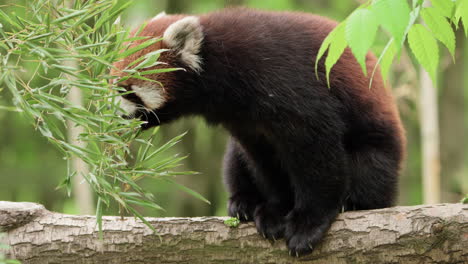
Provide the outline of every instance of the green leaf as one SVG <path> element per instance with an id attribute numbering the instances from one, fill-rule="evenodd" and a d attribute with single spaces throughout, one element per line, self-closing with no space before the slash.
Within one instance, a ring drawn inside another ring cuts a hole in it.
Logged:
<path id="1" fill-rule="evenodd" d="M 126 207 L 126 209 L 127 209 L 132 213 L 138 218 L 148 227 L 156 234 L 158 234 L 157 230 L 149 222 L 137 211 L 134 208 L 130 207 Z"/>
<path id="2" fill-rule="evenodd" d="M 150 148 L 145 148 L 145 150 L 142 155 L 141 158 L 143 162 L 151 159 L 157 155 L 171 148 L 178 143 L 179 143 L 182 138 L 183 137 L 188 133 L 186 132 L 183 133 L 173 138 L 163 145 L 155 150 L 155 151 L 148 155 L 147 154 L 147 150 Z M 158 130 L 153 130 L 156 131 Z"/>
<path id="3" fill-rule="evenodd" d="M 79 10 L 72 13 L 66 16 L 61 17 L 51 22 L 53 24 L 57 24 L 71 19 L 79 16 L 83 14 L 85 14 L 90 11 L 87 9 L 83 10 Z"/>
<path id="4" fill-rule="evenodd" d="M 318 72 L 318 63 L 319 61 L 322 57 L 333 41 L 337 38 L 336 35 L 344 35 L 344 30 L 345 24 L 341 23 L 333 29 L 327 36 L 322 43 L 317 55 L 315 63 L 315 68 L 316 78 L 319 79 Z"/>
<path id="5" fill-rule="evenodd" d="M 407 35 L 414 24 L 419 18 L 420 16 L 420 12 L 422 8 L 422 3 L 420 3 L 411 11 L 410 15 L 410 19 L 409 23 L 406 28 L 405 31 L 404 35 L 407 36 Z M 403 41 L 400 46 L 403 46 L 404 42 L 405 41 Z M 421 0 L 417 0 L 419 1 Z"/>
<path id="6" fill-rule="evenodd" d="M 163 208 L 153 202 L 146 201 L 142 200 L 132 199 L 127 198 L 126 201 L 129 203 L 152 209 L 157 210 L 165 211 Z"/>
<path id="7" fill-rule="evenodd" d="M 451 18 L 453 13 L 453 11 L 455 4 L 452 0 L 431 0 L 432 6 L 436 9 L 444 16 L 448 18 Z"/>
<path id="8" fill-rule="evenodd" d="M 24 111 L 19 108 L 12 106 L 6 106 L 0 105 L 0 110 L 2 110 L 14 112 L 22 112 Z"/>
<path id="9" fill-rule="evenodd" d="M 0 9 L 0 19 L 1 19 L 5 22 L 6 22 L 11 25 L 17 27 L 15 28 L 21 29 L 22 27 L 13 20 L 4 12 Z"/>
<path id="10" fill-rule="evenodd" d="M 76 47 L 75 49 L 77 50 L 84 49 L 88 49 L 94 47 L 101 46 L 105 46 L 110 44 L 111 43 L 107 41 L 103 41 L 105 42 L 95 43 L 89 44 Z"/>
<path id="11" fill-rule="evenodd" d="M 170 179 L 166 179 L 168 178 L 164 179 L 169 182 L 174 185 L 174 186 L 191 195 L 203 201 L 208 204 L 212 204 L 209 201 L 200 194 L 199 193 L 184 186 Z"/>
<path id="12" fill-rule="evenodd" d="M 98 197 L 96 208 L 96 220 L 98 227 L 98 231 L 99 239 L 102 240 L 103 238 L 102 220 L 103 212 L 102 204 L 102 200 L 101 197 Z"/>
<path id="13" fill-rule="evenodd" d="M 360 65 L 365 75 L 367 75 L 366 62 L 366 55 L 369 49 L 372 45 L 375 39 L 376 34 L 378 27 L 377 21 L 374 15 L 370 10 L 364 9 L 358 9 L 352 13 L 346 22 L 346 28 L 345 32 L 346 40 Z"/>
<path id="14" fill-rule="evenodd" d="M 344 23 L 337 25 L 334 30 L 330 32 L 323 42 L 316 60 L 315 70 L 317 79 L 318 79 L 318 62 L 328 48 L 328 54 L 327 54 L 325 63 L 327 84 L 330 89 L 330 82 L 329 78 L 330 72 L 332 68 L 336 63 L 341 56 L 345 49 L 347 45 L 345 37 L 345 24 Z"/>
<path id="15" fill-rule="evenodd" d="M 186 70 L 183 68 L 160 68 L 162 69 L 157 69 L 145 71 L 140 72 L 140 76 L 152 74 L 156 74 L 168 72 L 177 71 L 181 70 L 184 71 Z"/>
<path id="16" fill-rule="evenodd" d="M 96 23 L 94 27 L 96 29 L 100 28 L 103 24 L 116 17 L 131 5 L 133 4 L 133 1 L 129 1 L 121 5 L 116 11 L 113 12 L 113 13 L 106 16 L 101 16 Z"/>
<path id="17" fill-rule="evenodd" d="M 455 35 L 451 26 L 447 20 L 437 9 L 433 8 L 426 8 L 421 11 L 421 15 L 424 21 L 429 28 L 433 33 L 435 37 L 445 45 L 451 54 L 454 59 L 455 45 Z"/>
<path id="18" fill-rule="evenodd" d="M 48 32 L 50 33 L 40 34 L 42 35 L 37 35 L 28 39 L 29 41 L 36 40 L 47 37 L 51 35 L 55 34 L 55 32 Z"/>
<path id="19" fill-rule="evenodd" d="M 144 154 L 133 156 L 129 146 L 136 140 L 141 142 L 142 138 L 137 139 L 142 122 L 138 120 L 124 120 L 114 112 L 119 108 L 113 97 L 118 96 L 108 82 L 112 77 L 108 71 L 116 60 L 140 52 L 160 40 L 142 36 L 130 37 L 130 33 L 119 26 L 113 24 L 113 20 L 129 6 L 131 2 L 124 0 L 103 0 L 73 1 L 72 8 L 65 8 L 68 4 L 63 0 L 54 1 L 38 0 L 18 7 L 25 8 L 20 17 L 14 14 L 8 5 L 0 9 L 0 86 L 10 93 L 16 107 L 50 143 L 61 150 L 69 164 L 72 157 L 79 157 L 89 166 L 89 173 L 83 175 L 94 191 L 97 197 L 96 218 L 100 238 L 102 239 L 102 216 L 104 212 L 104 205 L 109 206 L 113 203 L 117 203 L 122 211 L 129 211 L 154 230 L 152 226 L 131 206 L 135 205 L 148 207 L 154 209 L 162 209 L 154 202 L 154 196 L 137 182 L 138 178 L 148 177 L 163 179 L 182 174 L 193 174 L 193 172 L 172 171 L 184 157 L 175 155 L 155 156 L 175 145 L 179 137 L 162 146 L 150 144 L 144 146 Z M 174 68 L 154 69 L 158 64 L 159 54 L 165 50 L 152 51 L 148 54 L 139 58 L 132 66 L 138 66 L 131 77 L 147 81 L 158 82 L 142 76 L 146 74 L 155 74 L 179 69 Z M 71 87 L 76 87 L 83 92 L 83 106 L 72 106 L 66 96 Z M 78 126 L 84 129 L 77 138 L 84 144 L 71 144 L 66 139 L 65 132 L 67 127 Z M 66 187 L 68 194 L 72 183 L 71 178 L 77 172 L 69 166 L 67 177 L 59 187 Z M 178 187 L 205 201 L 200 195 L 183 186 Z M 16 109 L 0 105 L 0 111 Z M 145 165 L 140 167 L 135 167 L 135 163 Z"/>
<path id="20" fill-rule="evenodd" d="M 410 9 L 406 0 L 374 0 L 371 8 L 379 24 L 392 35 L 395 39 L 396 43 L 399 47 L 404 41 L 406 29 L 410 21 Z"/>
<path id="21" fill-rule="evenodd" d="M 117 59 L 124 58 L 125 58 L 131 55 L 148 47 L 156 43 L 162 39 L 150 39 L 136 46 L 132 47 L 125 51 L 121 53 L 117 56 Z"/>
<path id="22" fill-rule="evenodd" d="M 167 49 L 161 49 L 149 53 L 144 56 L 144 61 L 143 61 L 133 68 L 133 70 L 143 69 L 152 67 L 159 64 L 163 64 L 163 62 L 158 62 L 158 60 L 160 56 L 161 53 L 167 51 Z"/>
<path id="23" fill-rule="evenodd" d="M 372 76 L 370 81 L 369 83 L 369 87 L 370 89 L 373 81 L 374 75 L 379 65 L 381 70 L 382 77 L 384 81 L 387 80 L 388 74 L 389 71 L 393 60 L 398 51 L 398 49 L 395 43 L 394 38 L 392 38 L 387 44 L 381 54 L 373 70 Z"/>
<path id="24" fill-rule="evenodd" d="M 454 24 L 457 25 L 458 25 L 460 19 L 461 19 L 464 27 L 465 35 L 468 36 L 468 0 L 458 0 L 456 3 L 456 9 L 454 17 Z"/>
<path id="25" fill-rule="evenodd" d="M 51 138 L 53 137 L 53 135 L 48 126 L 47 127 L 47 123 L 42 123 L 42 124 L 38 126 L 38 128 L 40 132 L 44 137 Z"/>
<path id="26" fill-rule="evenodd" d="M 422 66 L 428 72 L 432 79 L 435 84 L 436 82 L 436 73 L 438 65 L 439 59 L 439 53 L 438 46 L 436 41 L 432 35 L 423 25 L 419 24 L 413 25 L 408 34 L 408 39 L 409 45 L 412 51 L 416 58 Z"/>

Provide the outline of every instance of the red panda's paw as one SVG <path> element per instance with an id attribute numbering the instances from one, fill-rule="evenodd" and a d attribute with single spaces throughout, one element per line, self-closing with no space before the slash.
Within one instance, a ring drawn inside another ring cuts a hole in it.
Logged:
<path id="1" fill-rule="evenodd" d="M 287 220 L 285 232 L 285 237 L 288 249 L 289 249 L 289 255 L 296 257 L 298 257 L 309 254 L 313 251 L 316 246 L 323 238 L 331 225 L 331 221 L 327 220 L 317 223 L 318 218 L 305 214 L 296 212 L 293 210 L 286 218 Z"/>
<path id="2" fill-rule="evenodd" d="M 232 217 L 237 217 L 241 222 L 254 221 L 254 213 L 255 209 L 258 205 L 260 203 L 260 199 L 256 195 L 243 193 L 244 194 L 237 194 L 232 196 L 228 201 L 228 215 Z"/>
<path id="3" fill-rule="evenodd" d="M 279 210 L 279 205 L 265 203 L 258 206 L 255 211 L 254 218 L 257 230 L 261 236 L 267 239 L 274 241 L 284 237 L 285 225 L 285 217 L 283 213 L 280 212 L 283 210 Z"/>

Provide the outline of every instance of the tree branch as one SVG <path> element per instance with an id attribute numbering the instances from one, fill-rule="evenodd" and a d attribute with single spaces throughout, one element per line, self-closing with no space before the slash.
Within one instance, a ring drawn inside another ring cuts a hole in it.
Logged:
<path id="1" fill-rule="evenodd" d="M 0 226 L 6 233 L 0 242 L 11 246 L 6 252 L 9 257 L 21 260 L 26 263 L 274 263 L 468 263 L 468 205 L 458 204 L 443 204 L 427 206 L 397 207 L 378 210 L 347 212 L 339 216 L 321 245 L 310 255 L 298 259 L 289 256 L 283 239 L 272 244 L 258 235 L 253 223 L 243 224 L 236 228 L 229 228 L 223 224 L 225 217 L 165 218 L 148 218 L 149 222 L 159 231 L 160 238 L 140 221 L 133 218 L 103 217 L 103 240 L 99 240 L 95 216 L 75 216 L 49 212 L 41 205 L 29 203 L 0 202 Z"/>

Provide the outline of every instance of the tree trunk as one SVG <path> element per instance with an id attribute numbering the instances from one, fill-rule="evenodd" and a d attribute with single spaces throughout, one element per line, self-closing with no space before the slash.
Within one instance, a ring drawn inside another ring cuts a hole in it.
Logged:
<path id="1" fill-rule="evenodd" d="M 439 138 L 438 110 L 437 95 L 437 91 L 428 74 L 423 68 L 421 68 L 420 75 L 420 105 L 419 109 L 420 117 L 422 147 L 423 189 L 423 200 L 425 204 L 433 204 L 441 202 L 440 172 L 440 161 Z"/>
<path id="2" fill-rule="evenodd" d="M 29 263 L 219 263 L 426 263 L 468 263 L 468 204 L 445 204 L 421 206 L 387 208 L 378 210 L 347 212 L 340 215 L 323 241 L 312 254 L 301 258 L 290 257 L 283 240 L 271 243 L 258 235 L 253 223 L 242 224 L 235 228 L 230 228 L 223 224 L 224 217 L 168 218 L 150 218 L 146 219 L 159 231 L 160 238 L 140 221 L 133 218 L 103 217 L 103 240 L 99 240 L 95 216 L 75 216 L 49 212 L 41 205 L 29 203 L 0 202 L 0 226 L 6 233 L 0 243 L 9 245 L 7 256 Z"/>
<path id="3" fill-rule="evenodd" d="M 423 190 L 423 200 L 425 204 L 435 204 L 441 202 L 440 164 L 440 144 L 438 116 L 438 108 L 437 91 L 436 87 L 437 83 L 433 83 L 428 73 L 420 66 L 420 97 L 419 108 L 422 146 Z M 430 6 L 430 2 L 425 0 L 423 6 L 428 7 Z"/>
<path id="4" fill-rule="evenodd" d="M 72 186 L 73 190 L 72 193 L 74 197 L 74 201 L 77 212 L 81 214 L 92 214 L 94 211 L 93 195 L 90 184 L 85 180 L 84 175 L 89 174 L 89 169 L 86 163 L 78 157 L 74 156 L 70 158 L 71 165 L 69 165 L 71 170 L 76 172 L 72 179 Z M 69 120 L 67 120 L 67 131 L 69 143 L 82 148 L 86 148 L 86 144 L 79 140 L 79 135 L 85 132 L 83 127 L 80 126 Z M 78 87 L 72 87 L 67 97 L 67 98 L 73 105 L 82 106 L 82 94 Z"/>
<path id="5" fill-rule="evenodd" d="M 72 156 L 70 159 L 71 164 L 67 166 L 76 173 L 72 179 L 72 184 L 75 207 L 79 214 L 92 214 L 94 210 L 93 194 L 91 190 L 91 187 L 85 179 L 85 175 L 89 174 L 89 167 L 85 162 L 76 156 Z M 85 132 L 83 127 L 67 119 L 67 133 L 69 144 L 83 148 L 87 148 L 85 142 L 79 140 L 80 135 Z M 82 91 L 77 87 L 71 87 L 67 97 L 71 104 L 78 106 L 83 106 Z M 78 60 L 65 60 L 62 65 L 77 69 L 79 69 Z M 74 1 L 70 1 L 67 3 L 63 3 L 65 7 L 73 8 Z M 77 77 L 67 74 L 66 73 L 66 78 L 74 81 Z M 56 6 L 59 2 L 55 2 Z"/>

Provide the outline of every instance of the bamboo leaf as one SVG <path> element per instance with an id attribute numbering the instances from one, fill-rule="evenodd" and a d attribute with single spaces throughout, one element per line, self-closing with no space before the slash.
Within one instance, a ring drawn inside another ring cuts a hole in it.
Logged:
<path id="1" fill-rule="evenodd" d="M 135 70 L 149 68 L 159 64 L 163 64 L 163 62 L 158 62 L 159 57 L 162 52 L 169 51 L 166 49 L 161 49 L 149 53 L 144 56 L 144 60 L 132 69 Z M 133 64 L 129 64 L 129 67 L 133 66 L 131 65 Z"/>
<path id="2" fill-rule="evenodd" d="M 98 229 L 99 239 L 103 239 L 102 221 L 103 212 L 102 205 L 102 201 L 101 197 L 98 197 L 97 201 L 96 210 L 96 222 L 97 220 Z"/>
<path id="3" fill-rule="evenodd" d="M 8 16 L 7 14 L 0 9 L 0 19 L 1 19 L 5 22 L 19 29 L 23 28 L 22 27 Z"/>
<path id="4" fill-rule="evenodd" d="M 133 204 L 149 208 L 151 209 L 165 211 L 163 208 L 153 202 L 150 202 L 142 200 L 133 199 L 127 198 L 126 202 Z"/>
<path id="5" fill-rule="evenodd" d="M 138 184 L 137 179 L 145 177 L 160 179 L 182 174 L 193 174 L 193 172 L 176 172 L 170 171 L 184 158 L 176 155 L 155 158 L 157 154 L 167 150 L 178 142 L 181 136 L 175 138 L 162 146 L 156 146 L 147 141 L 135 159 L 130 150 L 130 144 L 135 141 L 142 142 L 143 138 L 138 138 L 143 121 L 136 120 L 125 120 L 115 114 L 115 110 L 119 108 L 114 99 L 118 95 L 107 81 L 115 77 L 108 73 L 115 61 L 138 53 L 162 39 L 149 39 L 143 36 L 129 37 L 130 32 L 112 24 L 113 20 L 129 6 L 130 2 L 119 0 L 103 0 L 73 1 L 72 8 L 64 8 L 66 1 L 60 0 L 54 5 L 44 4 L 50 2 L 40 0 L 24 6 L 26 15 L 21 17 L 5 12 L 10 7 L 0 10 L 0 44 L 1 60 L 0 81 L 11 94 L 16 108 L 0 107 L 2 109 L 22 111 L 23 115 L 31 121 L 35 128 L 65 155 L 68 162 L 73 157 L 79 158 L 89 165 L 90 172 L 83 175 L 95 192 L 98 198 L 96 211 L 99 234 L 102 240 L 102 226 L 103 204 L 109 206 L 111 201 L 116 202 L 122 209 L 130 212 L 154 229 L 131 205 L 137 205 L 159 210 L 163 209 L 154 202 L 154 196 Z M 155 74 L 182 69 L 176 68 L 153 69 L 162 64 L 158 60 L 163 50 L 153 50 L 147 54 L 140 56 L 133 65 L 138 66 L 120 79 L 132 78 L 159 83 L 142 75 Z M 83 95 L 84 106 L 73 106 L 66 97 L 72 86 L 80 89 Z M 77 138 L 84 144 L 72 144 L 67 141 L 63 131 L 74 126 L 78 126 L 84 129 Z M 76 172 L 69 167 L 67 177 L 61 185 L 70 189 L 70 179 Z M 200 194 L 178 185 L 177 187 L 199 198 L 204 199 Z M 148 140 L 152 141 L 156 128 Z M 22 67 L 26 64 L 38 67 Z M 133 166 L 140 163 L 147 166 Z M 125 41 L 131 42 L 127 46 Z"/>
<path id="6" fill-rule="evenodd" d="M 133 208 L 129 206 L 129 207 L 125 208 L 127 209 L 139 219 L 148 227 L 156 234 L 158 233 L 156 229 L 143 217 L 140 213 Z"/>
<path id="7" fill-rule="evenodd" d="M 66 16 L 61 17 L 56 19 L 57 20 L 52 21 L 51 24 L 56 24 L 61 23 L 79 16 L 83 14 L 85 14 L 90 11 L 87 9 L 83 10 L 79 10 L 72 13 Z"/>
<path id="8" fill-rule="evenodd" d="M 136 46 L 132 47 L 125 51 L 121 53 L 117 56 L 117 59 L 125 58 L 148 47 L 160 41 L 162 39 L 150 39 Z"/>
<path id="9" fill-rule="evenodd" d="M 48 129 L 47 123 L 43 123 L 38 126 L 39 130 L 43 136 L 49 138 L 53 138 L 53 135 L 49 128 Z"/>
<path id="10" fill-rule="evenodd" d="M 200 194 L 199 193 L 184 186 L 170 179 L 166 178 L 164 180 L 171 183 L 172 184 L 183 191 L 195 197 L 196 198 L 201 200 L 208 204 L 212 204 L 209 201 Z"/>
<path id="11" fill-rule="evenodd" d="M 75 48 L 75 50 L 86 49 L 92 48 L 94 47 L 105 46 L 110 44 L 110 42 L 109 41 L 105 41 L 103 42 L 95 43 L 79 46 Z"/>
<path id="12" fill-rule="evenodd" d="M 106 16 L 101 16 L 95 24 L 94 28 L 97 29 L 98 29 L 103 26 L 106 22 L 108 22 L 116 17 L 120 14 L 131 5 L 133 4 L 133 1 L 129 1 L 125 3 L 116 10 L 110 14 Z"/>
<path id="13" fill-rule="evenodd" d="M 157 155 L 164 152 L 169 149 L 171 148 L 178 143 L 179 143 L 183 136 L 184 137 L 185 136 L 187 132 L 184 132 L 184 133 L 173 138 L 147 156 L 147 150 L 150 148 L 146 148 L 145 152 L 143 152 L 142 161 L 150 160 L 151 159 Z"/>
<path id="14" fill-rule="evenodd" d="M 180 70 L 185 71 L 185 69 L 181 68 L 160 68 L 162 69 L 157 69 L 144 71 L 140 72 L 140 76 L 152 74 L 157 74 L 169 72 L 178 71 Z"/>

